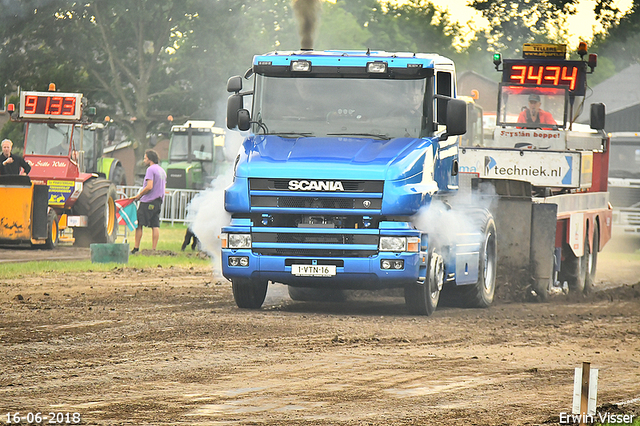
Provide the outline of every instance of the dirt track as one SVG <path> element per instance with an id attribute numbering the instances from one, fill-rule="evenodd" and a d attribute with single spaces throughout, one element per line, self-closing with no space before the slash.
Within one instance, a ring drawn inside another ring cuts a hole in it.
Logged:
<path id="1" fill-rule="evenodd" d="M 573 368 L 588 360 L 599 370 L 598 412 L 640 415 L 640 292 L 638 264 L 601 264 L 601 288 L 608 288 L 589 298 L 560 298 L 544 304 L 500 302 L 486 311 L 440 307 L 432 317 L 409 316 L 401 298 L 366 295 L 355 301 L 335 304 L 293 302 L 286 296 L 286 286 L 271 286 L 264 309 L 248 312 L 235 308 L 229 282 L 213 280 L 210 269 L 186 270 L 164 266 L 148 270 L 115 269 L 107 273 L 55 274 L 33 280 L 0 280 L 0 421 L 7 423 L 6 413 L 79 413 L 84 424 L 347 425 L 501 425 L 558 424 L 560 413 L 572 411 Z"/>

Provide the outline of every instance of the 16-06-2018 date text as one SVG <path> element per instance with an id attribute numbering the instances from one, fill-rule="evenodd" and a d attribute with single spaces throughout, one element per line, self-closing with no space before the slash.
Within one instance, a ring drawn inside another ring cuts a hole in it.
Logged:
<path id="1" fill-rule="evenodd" d="M 80 413 L 50 412 L 43 413 L 41 412 L 29 412 L 25 413 L 17 412 L 6 413 L 6 424 L 65 424 L 77 424 L 81 423 L 81 417 Z"/>

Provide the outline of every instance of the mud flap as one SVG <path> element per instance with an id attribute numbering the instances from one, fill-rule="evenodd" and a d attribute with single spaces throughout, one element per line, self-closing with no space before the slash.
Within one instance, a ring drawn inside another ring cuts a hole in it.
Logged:
<path id="1" fill-rule="evenodd" d="M 512 298 L 526 289 L 526 297 L 530 296 L 530 290 L 534 291 L 537 297 L 544 300 L 549 293 L 550 287 L 553 283 L 555 237 L 557 217 L 557 205 L 534 203 L 531 196 L 532 188 L 529 182 L 510 180 L 488 179 L 478 179 L 475 186 L 488 182 L 494 187 L 498 200 L 492 204 L 491 211 L 496 222 L 498 255 L 498 275 L 511 284 Z"/>
<path id="2" fill-rule="evenodd" d="M 33 207 L 32 216 L 33 214 L 32 238 L 40 240 L 46 239 L 48 235 L 48 192 L 49 190 L 47 185 L 33 185 Z"/>
<path id="3" fill-rule="evenodd" d="M 531 260 L 532 288 L 536 293 L 538 297 L 544 300 L 549 294 L 554 281 L 554 261 L 557 215 L 557 204 L 542 204 L 532 203 L 531 219 Z"/>

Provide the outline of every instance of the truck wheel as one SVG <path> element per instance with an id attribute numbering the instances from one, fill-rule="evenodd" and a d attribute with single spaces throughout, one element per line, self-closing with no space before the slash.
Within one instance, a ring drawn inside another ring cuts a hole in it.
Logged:
<path id="1" fill-rule="evenodd" d="M 465 302 L 468 307 L 483 308 L 489 307 L 493 302 L 495 294 L 496 282 L 497 254 L 497 250 L 496 229 L 494 220 L 491 214 L 485 210 L 481 223 L 480 231 L 483 237 L 479 255 L 478 276 L 478 280 L 476 284 L 468 286 L 470 288 L 463 288 L 464 298 Z"/>
<path id="2" fill-rule="evenodd" d="M 430 315 L 436 310 L 444 281 L 444 263 L 442 257 L 432 250 L 429 255 L 429 261 L 426 280 L 423 282 L 418 282 L 405 286 L 405 302 L 411 314 L 418 315 Z"/>
<path id="3" fill-rule="evenodd" d="M 92 243 L 113 243 L 117 236 L 118 227 L 117 227 L 115 202 L 116 196 L 116 190 L 115 185 L 103 178 L 94 178 L 84 183 L 82 192 L 78 198 L 73 208 L 74 214 L 79 215 L 86 215 L 88 218 L 88 227 L 74 228 L 75 245 L 84 247 L 88 247 Z"/>
<path id="4" fill-rule="evenodd" d="M 59 239 L 59 230 L 58 219 L 57 215 L 54 210 L 50 210 L 47 215 L 47 237 L 44 248 L 49 249 L 54 249 L 58 245 Z"/>
<path id="5" fill-rule="evenodd" d="M 123 166 L 119 164 L 115 167 L 112 177 L 111 176 L 111 181 L 116 185 L 126 185 L 126 174 Z"/>
<path id="6" fill-rule="evenodd" d="M 566 251 L 565 259 L 561 262 L 560 281 L 562 282 L 566 281 L 570 292 L 579 294 L 585 292 L 585 283 L 588 273 L 588 269 L 589 247 L 587 238 L 585 236 L 584 253 L 582 257 L 576 257 L 571 248 L 567 245 L 563 246 Z"/>
<path id="7" fill-rule="evenodd" d="M 265 299 L 268 285 L 268 281 L 260 281 L 242 278 L 232 279 L 232 288 L 233 294 L 236 304 L 239 308 L 252 309 L 257 309 L 261 307 Z"/>
<path id="8" fill-rule="evenodd" d="M 305 288 L 288 286 L 288 292 L 291 299 L 295 301 L 333 302 L 344 302 L 346 299 L 346 295 L 344 291 L 339 289 L 309 288 Z"/>
<path id="9" fill-rule="evenodd" d="M 595 278 L 597 266 L 597 262 L 599 246 L 599 231 L 598 227 L 596 227 L 593 238 L 593 242 L 589 248 L 588 255 L 585 251 L 585 255 L 587 255 L 586 262 L 586 271 L 584 292 L 588 294 L 594 290 L 595 284 Z"/>

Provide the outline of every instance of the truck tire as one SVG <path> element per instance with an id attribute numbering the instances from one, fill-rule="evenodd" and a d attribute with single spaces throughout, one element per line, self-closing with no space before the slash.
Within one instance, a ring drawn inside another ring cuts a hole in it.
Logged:
<path id="1" fill-rule="evenodd" d="M 266 296 L 268 281 L 260 281 L 243 278 L 232 279 L 232 289 L 235 302 L 239 308 L 250 309 L 259 309 L 262 305 Z"/>
<path id="2" fill-rule="evenodd" d="M 47 215 L 47 238 L 44 247 L 47 249 L 54 249 L 58 245 L 59 239 L 59 233 L 58 218 L 56 213 L 54 210 L 50 210 Z"/>
<path id="3" fill-rule="evenodd" d="M 476 284 L 462 287 L 463 297 L 466 306 L 477 308 L 487 308 L 492 304 L 494 299 L 496 286 L 497 256 L 497 243 L 495 223 L 492 214 L 485 210 L 480 220 L 480 231 L 483 236 L 479 255 L 478 276 L 478 280 Z"/>
<path id="4" fill-rule="evenodd" d="M 427 271 L 427 276 L 424 282 L 418 282 L 405 286 L 404 292 L 405 302 L 411 314 L 416 315 L 430 315 L 436 310 L 444 281 L 444 263 L 442 257 L 437 254 L 433 249 L 429 254 L 429 261 Z"/>
<path id="5" fill-rule="evenodd" d="M 116 185 L 126 185 L 126 174 L 123 166 L 118 162 L 118 163 L 114 169 L 113 173 L 110 180 Z"/>
<path id="6" fill-rule="evenodd" d="M 344 291 L 339 289 L 309 288 L 305 288 L 288 286 L 288 292 L 291 299 L 295 301 L 331 302 L 344 302 L 346 299 L 346 295 Z"/>
<path id="7" fill-rule="evenodd" d="M 75 246 L 87 247 L 92 243 L 112 243 L 116 240 L 118 228 L 116 218 L 116 209 L 115 205 L 116 193 L 115 185 L 109 181 L 103 178 L 93 178 L 84 183 L 83 189 L 73 208 L 74 215 L 86 215 L 88 218 L 88 227 L 82 227 L 74 228 Z"/>
<path id="8" fill-rule="evenodd" d="M 585 292 L 587 275 L 588 275 L 588 258 L 590 257 L 588 239 L 585 237 L 583 256 L 579 257 L 575 256 L 570 246 L 565 244 L 564 248 L 566 251 L 565 259 L 561 262 L 560 278 L 560 282 L 567 282 L 570 293 L 581 294 Z"/>
<path id="9" fill-rule="evenodd" d="M 586 262 L 586 271 L 584 292 L 587 294 L 593 292 L 595 285 L 595 278 L 597 266 L 597 262 L 599 246 L 599 229 L 597 226 L 594 232 L 593 241 L 589 248 L 589 250 Z"/>

